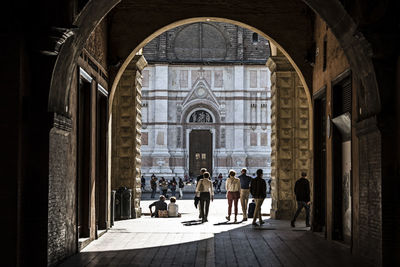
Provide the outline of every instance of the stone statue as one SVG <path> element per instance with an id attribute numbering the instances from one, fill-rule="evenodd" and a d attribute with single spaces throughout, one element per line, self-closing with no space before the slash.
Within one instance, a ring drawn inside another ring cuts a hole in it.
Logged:
<path id="1" fill-rule="evenodd" d="M 211 121 L 211 118 L 209 113 L 206 113 L 205 121 L 207 122 L 207 123 Z"/>
<path id="2" fill-rule="evenodd" d="M 202 112 L 199 112 L 198 117 L 198 121 L 196 122 L 205 122 L 205 114 L 202 110 Z"/>

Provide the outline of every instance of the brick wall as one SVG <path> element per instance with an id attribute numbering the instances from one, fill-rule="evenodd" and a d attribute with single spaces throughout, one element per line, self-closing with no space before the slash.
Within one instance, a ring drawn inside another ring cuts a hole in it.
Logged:
<path id="1" fill-rule="evenodd" d="M 376 266 L 380 266 L 382 258 L 382 202 L 381 155 L 381 151 L 380 134 L 376 128 L 367 132 L 363 132 L 359 129 L 360 132 L 359 137 L 359 162 L 360 166 L 359 177 L 359 221 L 361 222 L 359 225 L 359 238 L 358 242 L 360 255 L 366 258 Z M 365 129 L 368 125 L 361 126 Z"/>
<path id="2" fill-rule="evenodd" d="M 75 175 L 74 177 L 75 164 L 69 164 L 71 157 L 73 153 L 72 146 L 71 120 L 67 118 L 55 115 L 55 125 L 50 132 L 49 185 L 48 216 L 48 266 L 54 265 L 61 260 L 75 252 L 76 237 L 75 212 L 75 196 L 74 192 L 75 186 Z"/>
<path id="3" fill-rule="evenodd" d="M 211 26 L 218 30 L 225 40 L 225 42 L 222 46 L 226 47 L 226 56 L 223 60 L 242 61 L 240 60 L 261 61 L 265 62 L 270 53 L 269 44 L 267 40 L 261 36 L 258 36 L 258 42 L 253 42 L 253 32 L 247 29 L 242 28 L 232 24 L 212 22 L 203 23 Z M 190 39 L 195 39 L 199 33 L 198 27 L 199 23 L 196 23 L 177 27 L 166 32 L 155 38 L 144 47 L 143 51 L 144 57 L 150 62 L 167 60 L 169 61 L 180 62 L 175 52 L 176 45 L 180 47 L 184 44 L 176 43 L 176 38 L 180 33 L 183 30 L 189 29 L 186 27 L 190 27 L 194 28 L 183 37 L 178 38 L 179 42 L 184 42 Z M 211 43 L 217 41 L 210 39 L 204 41 Z M 186 53 L 193 53 L 189 48 Z M 214 45 L 218 46 L 219 44 L 215 43 Z"/>

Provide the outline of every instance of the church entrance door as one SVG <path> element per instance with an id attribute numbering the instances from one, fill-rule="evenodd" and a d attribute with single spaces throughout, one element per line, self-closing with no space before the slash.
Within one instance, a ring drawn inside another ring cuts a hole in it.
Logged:
<path id="1" fill-rule="evenodd" d="M 189 174 L 192 176 L 199 176 L 201 168 L 205 168 L 212 174 L 212 134 L 209 130 L 194 130 L 190 132 L 189 147 Z"/>

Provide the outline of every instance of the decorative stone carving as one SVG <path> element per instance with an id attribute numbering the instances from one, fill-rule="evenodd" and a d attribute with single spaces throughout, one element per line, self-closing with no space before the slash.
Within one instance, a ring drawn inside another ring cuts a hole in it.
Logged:
<path id="1" fill-rule="evenodd" d="M 296 204 L 294 192 L 294 186 L 295 182 L 299 177 L 302 171 L 307 172 L 312 184 L 311 164 L 309 146 L 309 118 L 308 101 L 303 87 L 297 74 L 288 61 L 282 54 L 278 53 L 278 56 L 274 56 L 269 58 L 267 65 L 271 72 L 271 94 L 272 98 L 271 117 L 272 123 L 271 127 L 272 131 L 271 136 L 272 140 L 271 147 L 271 158 L 272 198 L 271 217 L 275 219 L 288 219 L 292 217 L 296 208 Z"/>
<path id="2" fill-rule="evenodd" d="M 198 123 L 212 123 L 213 121 L 212 117 L 207 111 L 203 110 L 198 110 L 194 112 L 193 112 L 190 117 L 189 122 Z"/>

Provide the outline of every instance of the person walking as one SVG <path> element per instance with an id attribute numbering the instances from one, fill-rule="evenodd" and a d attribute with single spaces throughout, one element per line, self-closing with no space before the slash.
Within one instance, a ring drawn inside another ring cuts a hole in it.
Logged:
<path id="1" fill-rule="evenodd" d="M 241 175 L 239 176 L 241 189 L 240 190 L 240 201 L 242 209 L 243 217 L 242 221 L 247 221 L 247 209 L 250 191 L 250 184 L 252 180 L 252 178 L 246 174 L 248 169 L 244 168 L 241 171 Z"/>
<path id="2" fill-rule="evenodd" d="M 307 179 L 307 174 L 304 172 L 301 173 L 301 178 L 296 181 L 294 191 L 296 196 L 297 204 L 297 210 L 291 222 L 291 226 L 295 228 L 295 222 L 302 209 L 304 208 L 306 212 L 306 227 L 310 227 L 309 219 L 310 215 L 310 187 L 309 182 Z"/>
<path id="3" fill-rule="evenodd" d="M 240 179 L 236 177 L 235 178 L 236 173 L 234 170 L 230 170 L 229 173 L 229 177 L 226 181 L 226 187 L 228 203 L 228 216 L 226 216 L 226 218 L 229 222 L 231 217 L 232 209 L 232 201 L 234 205 L 235 218 L 234 221 L 236 224 L 237 220 L 238 208 L 238 201 L 240 197 Z"/>
<path id="4" fill-rule="evenodd" d="M 179 191 L 179 198 L 182 199 L 183 197 L 183 193 L 184 183 L 182 179 L 182 178 L 179 177 L 179 183 L 178 181 Z"/>
<path id="5" fill-rule="evenodd" d="M 203 180 L 203 176 L 206 171 L 207 173 L 207 169 L 205 168 L 201 168 L 200 170 L 200 174 L 201 175 L 197 176 L 196 180 L 196 184 L 198 184 L 198 183 L 202 178 Z M 199 209 L 199 218 L 201 218 L 201 212 Z M 199 207 L 200 209 L 200 206 Z"/>
<path id="6" fill-rule="evenodd" d="M 157 188 L 157 178 L 154 176 L 153 175 L 150 182 L 151 184 L 151 190 L 152 188 L 151 198 L 155 198 L 155 196 Z"/>
<path id="7" fill-rule="evenodd" d="M 252 221 L 253 226 L 260 226 L 256 223 L 257 217 L 259 220 L 260 225 L 264 224 L 262 220 L 261 209 L 263 202 L 266 197 L 266 183 L 264 179 L 261 177 L 263 177 L 263 173 L 262 169 L 258 169 L 256 173 L 257 174 L 256 178 L 251 181 L 250 190 L 252 195 L 255 200 L 255 204 L 256 204 L 255 210 L 253 218 L 253 223 Z"/>
<path id="8" fill-rule="evenodd" d="M 208 216 L 209 210 L 210 200 L 213 201 L 214 195 L 212 182 L 210 179 L 210 175 L 207 171 L 203 174 L 203 178 L 198 181 L 196 188 L 196 194 L 200 196 L 200 216 L 202 220 L 203 223 L 208 221 Z"/>

